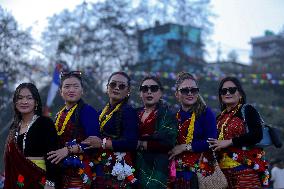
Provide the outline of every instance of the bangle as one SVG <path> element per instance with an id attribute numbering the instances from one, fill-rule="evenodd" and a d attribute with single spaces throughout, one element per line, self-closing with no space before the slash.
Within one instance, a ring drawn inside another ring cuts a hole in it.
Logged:
<path id="1" fill-rule="evenodd" d="M 106 147 L 106 143 L 107 139 L 105 138 L 103 138 L 102 143 L 102 148 L 105 149 Z"/>
<path id="2" fill-rule="evenodd" d="M 186 144 L 185 149 L 186 147 L 186 151 L 191 151 L 192 149 L 192 148 L 191 144 Z"/>
<path id="3" fill-rule="evenodd" d="M 55 182 L 54 182 L 47 180 L 46 179 L 45 185 L 52 187 L 55 187 Z"/>

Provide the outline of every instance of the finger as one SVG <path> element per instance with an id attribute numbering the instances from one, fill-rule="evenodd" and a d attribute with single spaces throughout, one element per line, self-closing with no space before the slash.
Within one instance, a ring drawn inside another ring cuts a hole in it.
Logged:
<path id="1" fill-rule="evenodd" d="M 174 156 L 174 154 L 172 154 L 169 158 L 170 161 Z"/>
<path id="2" fill-rule="evenodd" d="M 82 141 L 81 144 L 85 144 L 90 145 L 90 141 L 84 140 L 86 141 Z"/>
<path id="3" fill-rule="evenodd" d="M 48 160 L 53 159 L 57 156 L 57 154 L 53 154 L 47 157 Z"/>
<path id="4" fill-rule="evenodd" d="M 51 151 L 47 153 L 47 155 L 51 155 L 56 153 L 56 151 Z"/>
<path id="5" fill-rule="evenodd" d="M 88 146 L 88 147 L 83 148 L 85 149 L 90 149 L 95 147 L 92 146 Z"/>

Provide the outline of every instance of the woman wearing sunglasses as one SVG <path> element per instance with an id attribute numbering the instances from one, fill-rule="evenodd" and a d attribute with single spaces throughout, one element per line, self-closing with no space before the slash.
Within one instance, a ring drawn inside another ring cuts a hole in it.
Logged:
<path id="1" fill-rule="evenodd" d="M 91 170 L 92 169 L 90 162 L 91 156 L 93 152 L 84 148 L 85 146 L 80 143 L 89 136 L 99 136 L 98 114 L 94 108 L 84 102 L 81 98 L 83 93 L 83 85 L 80 71 L 73 71 L 69 72 L 62 72 L 61 75 L 60 92 L 62 97 L 65 102 L 65 106 L 57 113 L 55 126 L 56 128 L 59 141 L 59 149 L 48 153 L 49 157 L 48 158 L 53 163 L 62 165 L 62 171 L 61 186 L 58 188 L 70 189 L 68 188 L 85 189 L 90 188 L 93 177 Z"/>
<path id="2" fill-rule="evenodd" d="M 131 152 L 136 151 L 138 130 L 137 124 L 138 120 L 136 112 L 128 103 L 130 88 L 130 78 L 125 72 L 115 72 L 108 78 L 107 89 L 107 94 L 110 100 L 100 113 L 99 120 L 101 138 L 97 137 L 90 137 L 83 142 L 93 148 L 99 149 L 99 153 L 95 156 L 96 178 L 94 181 L 94 188 L 122 188 L 131 187 L 135 182 L 132 156 Z"/>
<path id="3" fill-rule="evenodd" d="M 262 137 L 261 121 L 259 115 L 253 106 L 248 106 L 245 110 L 245 118 L 248 129 L 247 133 L 241 110 L 242 106 L 246 103 L 246 95 L 239 80 L 233 77 L 226 77 L 220 82 L 219 89 L 219 100 L 222 113 L 217 118 L 217 125 L 219 134 L 218 139 L 209 139 L 209 142 L 212 149 L 216 151 L 220 151 L 220 166 L 226 177 L 230 188 L 261 188 L 261 181 L 264 185 L 268 180 L 267 174 L 265 171 L 267 165 L 263 158 L 264 153 L 262 149 L 253 146 L 260 141 Z M 260 178 L 259 175 L 263 175 Z"/>
<path id="4" fill-rule="evenodd" d="M 177 126 L 175 118 L 166 105 L 162 104 L 161 100 L 163 88 L 160 81 L 156 77 L 150 76 L 145 78 L 144 78 L 140 86 L 140 96 L 143 102 L 144 106 L 138 110 L 139 120 L 139 139 L 137 149 L 138 149 L 137 156 L 137 167 L 139 178 L 138 176 L 139 188 L 167 188 L 168 170 L 169 161 L 167 152 L 174 146 L 177 133 Z"/>
<path id="5" fill-rule="evenodd" d="M 208 138 L 217 138 L 217 133 L 215 116 L 209 107 L 208 108 L 200 95 L 196 79 L 190 74 L 186 73 L 182 73 L 178 75 L 176 83 L 176 97 L 181 106 L 176 115 L 176 118 L 178 122 L 178 136 L 176 141 L 176 145 L 169 153 L 170 157 L 169 158 L 174 160 L 171 171 L 173 176 L 170 188 L 189 189 L 198 188 L 198 182 L 196 174 L 197 170 L 204 175 L 208 175 L 212 172 L 212 168 L 209 164 L 212 160 L 212 154 L 209 150 Z"/>

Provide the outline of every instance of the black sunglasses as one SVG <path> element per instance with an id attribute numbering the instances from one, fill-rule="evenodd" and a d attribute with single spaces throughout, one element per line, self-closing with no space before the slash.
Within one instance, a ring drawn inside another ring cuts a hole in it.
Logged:
<path id="1" fill-rule="evenodd" d="M 184 95 L 188 95 L 189 93 L 195 95 L 199 93 L 199 88 L 196 87 L 196 88 L 185 87 L 185 88 L 178 89 L 178 92 L 179 90 L 181 94 Z"/>
<path id="2" fill-rule="evenodd" d="M 223 88 L 220 90 L 220 94 L 222 95 L 226 95 L 229 91 L 229 94 L 235 94 L 237 90 L 237 87 L 230 87 L 228 88 Z"/>
<path id="3" fill-rule="evenodd" d="M 116 83 L 118 82 L 111 82 L 107 85 L 111 88 L 114 89 L 118 86 L 119 91 L 120 90 L 124 90 L 127 86 L 126 85 L 121 83 L 121 84 Z"/>
<path id="4" fill-rule="evenodd" d="M 144 93 L 148 92 L 150 88 L 150 91 L 154 93 L 155 92 L 156 92 L 161 88 L 157 85 L 143 85 L 141 86 L 140 87 L 140 91 Z"/>
<path id="5" fill-rule="evenodd" d="M 80 71 L 73 71 L 65 72 L 67 71 L 62 71 L 60 74 L 60 78 L 62 78 L 70 76 L 75 76 L 79 78 L 81 78 L 82 72 Z"/>

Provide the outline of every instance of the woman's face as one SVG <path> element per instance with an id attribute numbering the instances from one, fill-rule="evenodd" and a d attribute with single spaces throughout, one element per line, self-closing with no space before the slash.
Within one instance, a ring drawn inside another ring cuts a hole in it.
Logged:
<path id="1" fill-rule="evenodd" d="M 68 103 L 77 103 L 80 99 L 83 93 L 83 89 L 81 83 L 79 79 L 75 77 L 70 77 L 66 79 L 65 79 L 62 84 L 61 93 L 62 98 Z"/>
<path id="2" fill-rule="evenodd" d="M 22 88 L 24 89 L 21 89 L 17 97 L 16 105 L 16 109 L 22 114 L 27 114 L 34 113 L 35 107 L 36 106 L 36 102 L 32 95 L 31 91 L 27 88 Z"/>
<path id="3" fill-rule="evenodd" d="M 117 74 L 112 76 L 107 86 L 107 93 L 110 99 L 110 101 L 117 102 L 121 101 L 122 99 L 126 98 L 130 91 L 128 84 L 128 79 L 124 76 L 120 74 Z"/>
<path id="4" fill-rule="evenodd" d="M 147 79 L 149 80 L 145 80 L 140 87 L 140 96 L 142 100 L 145 107 L 151 107 L 157 104 L 161 98 L 162 96 L 162 92 L 157 82 L 151 79 Z"/>
<path id="5" fill-rule="evenodd" d="M 199 89 L 195 81 L 191 79 L 185 79 L 178 87 L 178 89 L 175 94 L 177 99 L 181 104 L 183 106 L 188 107 L 196 103 L 198 97 Z"/>
<path id="6" fill-rule="evenodd" d="M 219 91 L 221 96 L 222 102 L 223 103 L 227 106 L 233 106 L 237 105 L 240 100 L 241 96 L 238 90 L 237 89 L 236 85 L 231 81 L 225 81 L 223 85 L 220 91 Z"/>

